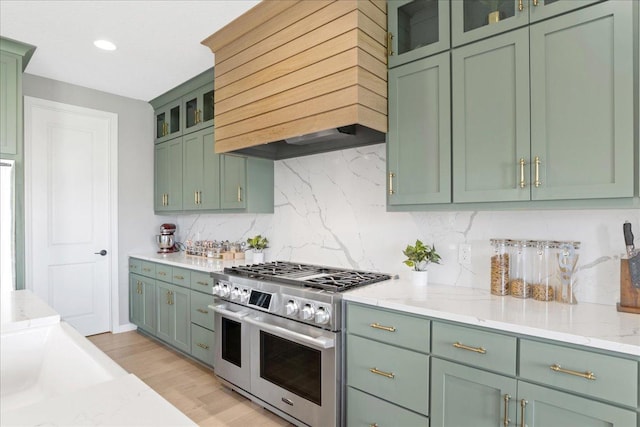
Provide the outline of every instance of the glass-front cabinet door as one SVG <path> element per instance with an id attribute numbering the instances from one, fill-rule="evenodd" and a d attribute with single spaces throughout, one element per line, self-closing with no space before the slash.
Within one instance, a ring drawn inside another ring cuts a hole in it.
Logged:
<path id="1" fill-rule="evenodd" d="M 598 2 L 603 0 L 529 0 L 529 12 L 530 22 L 535 22 L 563 13 L 579 8 Z"/>
<path id="2" fill-rule="evenodd" d="M 166 105 L 158 109 L 155 114 L 156 124 L 155 143 L 159 143 L 176 137 L 181 135 L 181 103 L 179 100 Z"/>
<path id="3" fill-rule="evenodd" d="M 183 102 L 185 113 L 184 120 L 184 132 L 187 133 L 199 130 L 212 124 L 214 115 L 214 95 L 213 84 L 207 84 L 183 97 Z"/>
<path id="4" fill-rule="evenodd" d="M 389 0 L 388 5 L 388 29 L 389 33 L 388 42 L 388 62 L 390 68 L 446 50 L 450 47 L 449 30 L 449 0 Z"/>
<path id="5" fill-rule="evenodd" d="M 529 21 L 529 0 L 456 0 L 451 2 L 452 26 L 452 46 L 459 46 L 479 39 L 527 25 Z"/>

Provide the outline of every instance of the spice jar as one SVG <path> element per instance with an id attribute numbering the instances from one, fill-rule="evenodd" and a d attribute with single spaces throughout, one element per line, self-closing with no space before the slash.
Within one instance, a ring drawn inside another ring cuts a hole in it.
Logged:
<path id="1" fill-rule="evenodd" d="M 508 251 L 509 240 L 504 239 L 490 239 L 493 249 L 493 253 L 490 264 L 491 268 L 491 294 L 502 296 L 509 294 L 509 271 L 510 265 L 509 261 L 510 257 Z"/>
<path id="2" fill-rule="evenodd" d="M 535 249 L 535 253 L 533 263 L 533 274 L 532 295 L 535 300 L 544 301 L 551 301 L 555 299 L 555 291 L 556 263 L 555 254 L 557 247 L 557 243 L 550 241 L 542 241 L 536 242 Z"/>
<path id="3" fill-rule="evenodd" d="M 510 273 L 509 290 L 511 295 L 518 298 L 527 298 L 531 297 L 531 288 L 530 286 L 532 270 L 532 259 L 531 257 L 532 243 L 526 240 L 518 240 L 513 243 L 514 250 L 512 254 L 511 261 L 512 265 Z"/>

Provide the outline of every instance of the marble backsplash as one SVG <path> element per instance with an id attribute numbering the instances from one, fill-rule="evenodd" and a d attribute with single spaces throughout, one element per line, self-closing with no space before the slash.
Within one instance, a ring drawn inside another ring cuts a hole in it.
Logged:
<path id="1" fill-rule="evenodd" d="M 578 301 L 614 305 L 619 299 L 619 258 L 625 254 L 622 225 L 625 220 L 631 221 L 640 245 L 640 211 L 636 209 L 505 211 L 386 212 L 385 179 L 386 169 L 384 144 L 369 146 L 275 162 L 275 214 L 205 214 L 176 217 L 179 242 L 189 239 L 244 240 L 256 234 L 268 237 L 271 246 L 265 252 L 265 261 L 286 260 L 365 270 L 373 270 L 408 277 L 411 270 L 403 264 L 402 250 L 418 238 L 428 244 L 434 244 L 442 258 L 441 265 L 432 265 L 429 270 L 429 282 L 458 286 L 489 289 L 491 246 L 488 239 L 497 237 L 542 240 L 568 240 L 581 242 L 576 295 Z M 471 265 L 463 265 L 458 262 L 458 246 L 461 242 L 471 245 Z"/>

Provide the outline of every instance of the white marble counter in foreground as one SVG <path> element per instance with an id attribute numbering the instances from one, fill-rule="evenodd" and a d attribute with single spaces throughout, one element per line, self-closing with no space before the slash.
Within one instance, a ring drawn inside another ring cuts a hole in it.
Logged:
<path id="1" fill-rule="evenodd" d="M 130 257 L 152 262 L 161 263 L 177 267 L 201 271 L 206 273 L 215 272 L 221 272 L 224 268 L 248 264 L 251 260 L 242 259 L 225 261 L 218 259 L 188 256 L 183 252 L 174 252 L 176 253 L 163 254 L 157 253 L 129 254 Z"/>
<path id="2" fill-rule="evenodd" d="M 1 294 L 0 303 L 1 308 L 0 313 L 0 331 L 5 332 L 58 323 L 60 320 L 60 315 L 30 290 L 19 290 Z"/>
<path id="3" fill-rule="evenodd" d="M 615 306 L 584 303 L 569 305 L 552 302 L 542 302 L 529 299 L 523 300 L 508 296 L 501 297 L 492 295 L 486 290 L 429 284 L 425 287 L 414 286 L 410 280 L 392 280 L 359 288 L 343 293 L 344 300 L 363 303 L 406 312 L 500 330 L 633 355 L 640 356 L 640 315 L 617 312 Z"/>

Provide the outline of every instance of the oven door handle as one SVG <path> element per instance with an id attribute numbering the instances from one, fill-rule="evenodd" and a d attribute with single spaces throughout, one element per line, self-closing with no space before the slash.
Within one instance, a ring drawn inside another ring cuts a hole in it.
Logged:
<path id="1" fill-rule="evenodd" d="M 222 305 L 209 305 L 208 307 L 213 310 L 213 311 L 218 313 L 227 317 L 234 318 L 238 320 L 246 320 L 244 316 L 247 316 L 248 312 L 235 312 L 228 310 L 224 308 L 224 305 L 220 304 Z"/>
<path id="2" fill-rule="evenodd" d="M 306 344 L 313 347 L 321 349 L 329 349 L 334 347 L 335 343 L 334 339 L 323 337 L 314 338 L 307 335 L 292 331 L 282 327 L 273 325 L 256 320 L 250 317 L 245 317 L 243 321 L 251 324 L 263 330 L 275 333 L 283 337 L 291 338 L 293 340 L 301 344 Z"/>

